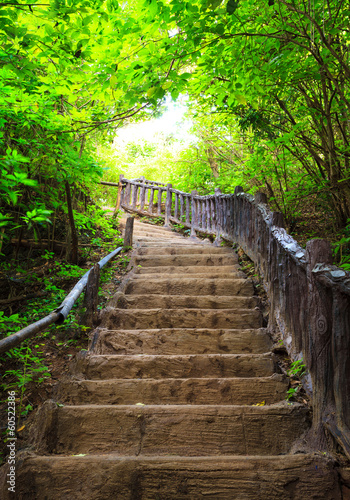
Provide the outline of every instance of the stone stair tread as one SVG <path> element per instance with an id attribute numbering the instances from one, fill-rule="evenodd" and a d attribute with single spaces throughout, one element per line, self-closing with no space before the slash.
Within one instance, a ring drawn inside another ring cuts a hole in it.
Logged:
<path id="1" fill-rule="evenodd" d="M 313 499 L 336 500 L 341 498 L 337 473 L 329 459 L 314 454 L 270 456 L 251 456 L 247 457 L 232 455 L 220 457 L 148 457 L 122 456 L 110 454 L 105 454 L 74 457 L 57 456 L 29 457 L 24 459 L 22 467 L 18 472 L 17 486 L 18 498 L 45 498 L 49 500 L 87 500 L 124 500 L 129 499 L 156 500 L 270 500 Z M 4 500 L 12 498 L 12 494 L 8 491 Z"/>
<path id="2" fill-rule="evenodd" d="M 179 405 L 188 404 L 199 405 L 203 404 L 234 405 L 246 405 L 257 404 L 263 401 L 267 404 L 275 403 L 284 399 L 288 386 L 288 380 L 277 374 L 265 377 L 245 377 L 171 378 L 113 379 L 91 380 L 70 380 L 60 384 L 58 397 L 67 403 L 84 404 L 95 402 L 99 404 L 132 404 L 139 402 L 146 404 L 172 404 Z"/>
<path id="3" fill-rule="evenodd" d="M 172 278 L 170 275 L 169 278 L 160 278 L 156 277 L 146 282 L 131 278 L 125 285 L 124 293 L 147 294 L 166 294 L 173 295 L 177 294 L 196 295 L 235 295 L 254 296 L 254 289 L 251 280 L 236 278 L 227 278 L 229 277 L 214 279 L 188 277 L 186 278 Z"/>
<path id="4" fill-rule="evenodd" d="M 166 455 L 170 453 L 185 456 L 222 455 L 228 454 L 245 455 L 275 455 L 288 452 L 292 444 L 309 426 L 309 413 L 302 405 L 289 406 L 284 404 L 272 406 L 228 406 L 219 405 L 194 407 L 189 405 L 180 406 L 172 405 L 85 405 L 55 407 L 52 411 L 51 425 L 47 425 L 42 443 L 46 448 L 45 453 L 70 453 L 117 452 L 122 454 L 145 455 Z M 55 445 L 51 439 L 51 434 L 55 433 Z M 48 416 L 47 409 L 44 415 Z M 278 426 L 278 435 L 275 431 Z"/>
<path id="5" fill-rule="evenodd" d="M 232 248 L 224 247 L 219 247 L 199 245 L 189 248 L 179 245 L 175 247 L 170 247 L 162 246 L 157 249 L 157 255 L 209 255 L 232 255 L 237 256 L 237 255 Z M 145 248 L 141 247 L 136 249 L 136 256 L 154 256 L 154 248 Z"/>
<path id="6" fill-rule="evenodd" d="M 238 277 L 246 279 L 246 275 L 241 271 L 239 265 L 235 266 L 211 266 L 209 270 L 207 266 L 163 266 L 161 270 L 157 267 L 153 267 L 149 266 L 145 267 L 134 267 L 133 270 L 134 273 L 133 278 L 144 277 L 150 278 L 150 275 L 155 273 L 160 276 L 164 275 L 164 277 L 170 275 L 171 278 L 176 277 L 174 274 L 179 274 L 181 278 L 187 277 L 188 274 L 202 275 L 202 279 L 206 277 L 210 279 L 229 275 L 229 277 L 237 277 L 234 275 L 238 274 Z M 217 276 L 210 276 L 214 274 Z"/>
<path id="7" fill-rule="evenodd" d="M 146 267 L 151 264 L 152 267 L 159 266 L 159 267 L 176 265 L 181 266 L 186 266 L 205 265 L 209 266 L 234 265 L 238 263 L 238 258 L 235 253 L 225 254 L 187 254 L 187 253 L 171 255 L 167 255 L 157 254 L 155 251 L 154 255 L 136 255 L 132 258 L 135 265 L 139 265 Z"/>
<path id="8" fill-rule="evenodd" d="M 193 309 L 228 310 L 233 310 L 237 308 L 239 310 L 250 310 L 258 306 L 258 297 L 229 296 L 225 295 L 221 296 L 204 295 L 200 296 L 178 295 L 142 294 L 130 294 L 126 295 L 117 293 L 110 303 L 112 306 L 123 309 L 151 309 L 162 308 L 166 309 L 179 308 Z"/>
<path id="9" fill-rule="evenodd" d="M 197 377 L 201 378 L 224 377 L 242 377 L 271 376 L 274 371 L 274 359 L 270 352 L 262 354 L 216 354 L 184 355 L 152 355 L 148 354 L 116 355 L 95 355 L 77 356 L 75 366 L 71 368 L 72 373 L 83 374 L 86 379 L 131 378 L 180 378 Z"/>
<path id="10" fill-rule="evenodd" d="M 210 309 L 188 308 L 172 308 L 126 309 L 110 308 L 107 313 L 103 316 L 102 323 L 106 328 L 113 329 L 131 329 L 178 328 L 199 328 L 203 327 L 214 328 L 258 328 L 262 326 L 262 316 L 260 310 L 244 309 Z"/>
<path id="11" fill-rule="evenodd" d="M 96 331 L 92 341 L 94 353 L 136 354 L 200 354 L 241 353 L 264 353 L 271 349 L 272 343 L 267 334 L 265 329 L 230 329 L 188 328 L 143 329 L 127 330 L 117 330 L 100 328 Z"/>

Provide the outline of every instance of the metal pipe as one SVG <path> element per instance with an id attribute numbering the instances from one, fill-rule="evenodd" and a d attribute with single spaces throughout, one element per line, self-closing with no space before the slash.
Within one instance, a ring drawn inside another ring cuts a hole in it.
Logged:
<path id="1" fill-rule="evenodd" d="M 28 338 L 43 330 L 48 326 L 54 323 L 62 324 L 67 317 L 74 304 L 86 286 L 88 278 L 92 268 L 78 281 L 78 282 L 64 300 L 58 308 L 53 311 L 47 316 L 17 332 L 5 338 L 0 340 L 0 354 L 1 354 L 13 348 Z M 98 262 L 100 269 L 110 260 L 116 255 L 120 253 L 123 247 L 118 247 L 118 248 L 106 256 Z"/>

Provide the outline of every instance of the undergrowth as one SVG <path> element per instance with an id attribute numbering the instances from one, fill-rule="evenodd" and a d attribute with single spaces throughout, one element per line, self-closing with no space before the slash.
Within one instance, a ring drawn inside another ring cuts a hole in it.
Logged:
<path id="1" fill-rule="evenodd" d="M 79 266 L 70 264 L 53 252 L 46 249 L 30 249 L 29 254 L 22 253 L 19 259 L 0 262 L 0 339 L 8 336 L 37 321 L 56 309 L 83 274 L 105 255 L 122 244 L 117 218 L 108 218 L 103 210 L 90 208 L 86 214 L 75 214 L 80 246 Z M 60 325 L 51 325 L 42 332 L 0 356 L 1 386 L 0 411 L 1 421 L 6 422 L 7 391 L 16 391 L 16 428 L 18 440 L 25 428 L 27 416 L 49 396 L 56 379 L 66 370 L 69 359 L 79 350 L 87 348 L 89 328 L 80 323 L 85 311 L 84 302 L 84 293 L 77 301 L 67 319 Z M 126 269 L 130 258 L 122 253 L 100 271 L 99 306 L 101 310 L 119 282 L 118 278 Z M 6 443 L 6 426 L 0 428 L 1 435 Z"/>

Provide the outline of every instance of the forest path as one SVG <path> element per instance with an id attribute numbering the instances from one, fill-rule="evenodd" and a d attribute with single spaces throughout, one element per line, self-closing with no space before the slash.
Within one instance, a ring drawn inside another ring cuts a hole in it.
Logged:
<path id="1" fill-rule="evenodd" d="M 166 229 L 145 224 L 135 220 L 134 245 L 130 272 L 103 313 L 101 324 L 92 335 L 90 350 L 79 355 L 72 367 L 72 376 L 59 384 L 58 405 L 52 401 L 44 404 L 38 416 L 36 436 L 36 453 L 23 458 L 17 473 L 17 498 L 36 499 L 101 499 L 135 500 L 228 499 L 275 500 L 312 498 L 333 499 L 341 498 L 336 474 L 327 458 L 314 454 L 290 454 L 293 444 L 309 427 L 308 409 L 296 403 L 288 404 L 285 400 L 288 381 L 277 372 L 270 339 L 264 329 L 252 282 L 240 271 L 237 256 L 232 249 L 215 247 L 209 243 L 185 238 Z"/>

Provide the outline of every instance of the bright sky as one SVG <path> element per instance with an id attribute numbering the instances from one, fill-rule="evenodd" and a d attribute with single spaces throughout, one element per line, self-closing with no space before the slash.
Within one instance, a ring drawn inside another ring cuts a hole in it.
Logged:
<path id="1" fill-rule="evenodd" d="M 167 109 L 161 117 L 152 119 L 147 121 L 128 125 L 118 131 L 114 141 L 116 144 L 133 142 L 142 139 L 147 140 L 151 142 L 157 139 L 157 134 L 163 133 L 166 136 L 172 134 L 179 139 L 189 143 L 194 138 L 190 134 L 191 122 L 183 117 L 187 109 L 186 105 L 181 102 L 173 102 L 169 100 L 167 102 Z"/>

